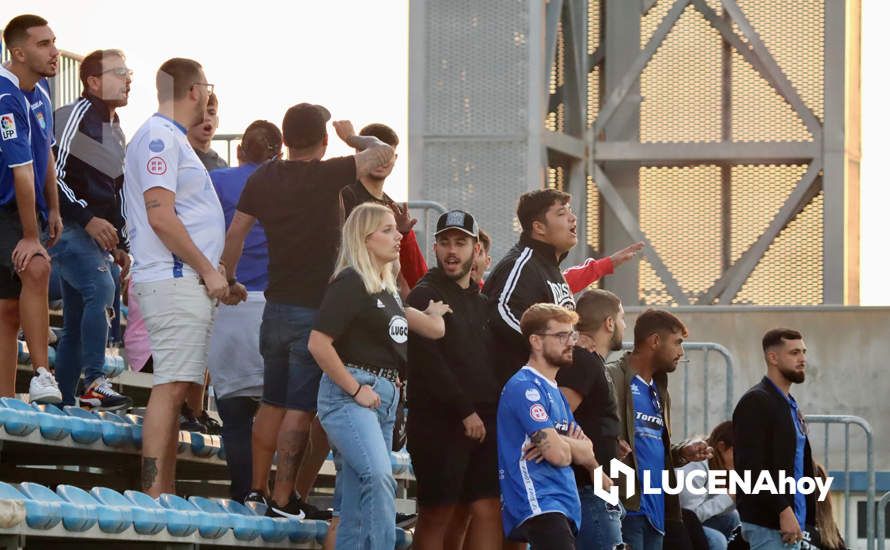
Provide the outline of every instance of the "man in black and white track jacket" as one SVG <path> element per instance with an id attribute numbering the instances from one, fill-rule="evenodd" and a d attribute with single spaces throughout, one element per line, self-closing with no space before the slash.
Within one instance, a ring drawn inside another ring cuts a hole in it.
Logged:
<path id="1" fill-rule="evenodd" d="M 493 269 L 482 291 L 489 299 L 489 313 L 494 339 L 494 352 L 496 372 L 502 384 L 524 365 L 529 355 L 527 340 L 521 336 L 519 320 L 527 308 L 536 303 L 552 303 L 574 309 L 574 299 L 558 265 L 577 242 L 577 219 L 570 205 L 571 195 L 555 189 L 543 189 L 525 193 L 520 197 L 517 212 L 522 231 L 519 241 Z"/>

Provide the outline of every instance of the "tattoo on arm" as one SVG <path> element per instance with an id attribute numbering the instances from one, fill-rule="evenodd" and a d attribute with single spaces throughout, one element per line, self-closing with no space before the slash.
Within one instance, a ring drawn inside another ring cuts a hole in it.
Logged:
<path id="1" fill-rule="evenodd" d="M 393 149 L 387 145 L 380 143 L 369 148 L 359 153 L 355 156 L 356 162 L 356 172 L 359 177 L 366 174 L 375 169 L 384 166 L 392 160 L 394 153 Z"/>
<path id="2" fill-rule="evenodd" d="M 153 486 L 156 480 L 158 474 L 157 463 L 156 465 L 157 459 L 153 457 L 143 457 L 142 462 L 142 477 L 141 482 L 143 491 L 147 490 Z"/>
<path id="3" fill-rule="evenodd" d="M 348 138 L 346 141 L 348 145 L 360 151 L 364 151 L 370 147 L 384 145 L 384 143 L 375 136 L 365 136 L 355 135 Z"/>
<path id="4" fill-rule="evenodd" d="M 543 452 L 550 444 L 547 432 L 543 430 L 538 431 L 533 433 L 530 437 L 530 441 L 537 447 L 539 451 Z"/>
<path id="5" fill-rule="evenodd" d="M 146 210 L 151 210 L 149 209 L 160 207 L 162 203 L 158 200 L 156 199 L 153 199 L 145 201 L 145 204 Z"/>

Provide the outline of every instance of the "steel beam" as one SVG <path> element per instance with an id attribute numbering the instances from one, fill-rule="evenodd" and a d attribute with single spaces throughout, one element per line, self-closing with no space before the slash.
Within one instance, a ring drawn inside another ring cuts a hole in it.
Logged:
<path id="1" fill-rule="evenodd" d="M 724 10 L 738 27 L 749 43 L 744 44 L 732 30 L 728 22 L 723 20 L 706 4 L 705 0 L 693 0 L 695 6 L 724 37 L 728 41 L 750 62 L 752 58 L 757 59 L 758 63 L 752 63 L 764 77 L 780 94 L 791 106 L 801 118 L 808 130 L 815 139 L 821 139 L 821 124 L 812 111 L 803 101 L 744 14 L 734 0 L 721 0 Z M 735 40 L 729 39 L 735 36 Z"/>
<path id="2" fill-rule="evenodd" d="M 706 293 L 699 298 L 698 303 L 704 305 L 711 305 L 715 299 L 722 304 L 729 304 L 734 299 L 775 239 L 818 193 L 821 189 L 819 175 L 822 168 L 821 159 L 815 158 L 808 168 L 767 228 L 755 242 L 712 286 Z"/>
<path id="3" fill-rule="evenodd" d="M 633 162 L 645 165 L 667 165 L 679 163 L 723 162 L 743 164 L 798 163 L 808 162 L 820 155 L 820 146 L 813 142 L 699 142 L 656 143 L 601 141 L 596 143 L 596 161 L 601 162 Z"/>
<path id="4" fill-rule="evenodd" d="M 639 221 L 627 206 L 606 174 L 592 158 L 589 162 L 589 167 L 602 197 L 627 232 L 635 242 L 645 242 L 643 253 L 648 260 L 658 276 L 664 283 L 668 292 L 678 305 L 689 305 L 688 298 L 647 237 L 640 227 Z"/>

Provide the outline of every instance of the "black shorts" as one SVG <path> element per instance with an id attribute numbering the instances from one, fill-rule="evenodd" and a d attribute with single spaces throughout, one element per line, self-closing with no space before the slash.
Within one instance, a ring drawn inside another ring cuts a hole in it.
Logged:
<path id="1" fill-rule="evenodd" d="M 0 206 L 0 299 L 18 299 L 21 292 L 21 281 L 15 270 L 12 259 L 12 253 L 23 235 L 22 227 L 17 210 L 6 206 Z"/>
<path id="2" fill-rule="evenodd" d="M 575 536 L 570 521 L 564 514 L 556 512 L 549 512 L 530 518 L 514 529 L 509 538 L 515 541 L 529 542 L 531 550 L 575 550 Z"/>
<path id="3" fill-rule="evenodd" d="M 451 415 L 438 412 L 409 408 L 407 419 L 407 445 L 417 482 L 417 501 L 419 506 L 433 506 L 468 503 L 485 498 L 499 498 L 496 420 L 495 414 L 480 414 L 486 429 L 486 436 L 482 443 L 474 441 L 465 436 L 462 421 Z"/>

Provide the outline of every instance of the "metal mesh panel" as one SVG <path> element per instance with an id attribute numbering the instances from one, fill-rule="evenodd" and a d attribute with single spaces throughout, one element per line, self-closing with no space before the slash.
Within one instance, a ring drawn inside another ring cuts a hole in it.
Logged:
<path id="1" fill-rule="evenodd" d="M 691 4 L 686 9 L 644 71 L 640 81 L 642 98 L 640 124 L 640 142 L 680 142 L 721 141 L 721 73 L 722 41 L 719 34 Z M 653 20 L 651 12 L 644 19 L 648 26 Z M 644 29 L 642 35 L 652 34 L 650 29 Z"/>
<path id="2" fill-rule="evenodd" d="M 525 132 L 528 115 L 527 105 L 528 69 L 527 58 L 528 8 L 524 0 L 505 2 L 477 2 L 470 0 L 450 0 L 446 2 L 430 2 L 426 4 L 427 14 L 425 29 L 427 43 L 426 84 L 428 108 L 425 113 L 426 133 L 442 135 L 484 135 L 501 134 L 516 135 Z"/>
<path id="3" fill-rule="evenodd" d="M 774 241 L 733 302 L 735 304 L 785 305 L 814 305 L 821 304 L 823 300 L 823 239 L 822 235 L 823 219 L 823 196 L 820 192 Z"/>
<path id="4" fill-rule="evenodd" d="M 640 202 L 639 206 L 640 226 L 668 268 L 674 275 L 683 291 L 691 297 L 706 291 L 721 273 L 721 172 L 719 166 L 705 165 L 693 167 L 673 168 L 640 168 Z M 652 279 L 645 279 L 641 269 L 640 284 L 640 298 L 650 294 L 658 286 Z"/>
<path id="5" fill-rule="evenodd" d="M 547 170 L 547 176 L 546 187 L 553 189 L 564 190 L 565 186 L 565 170 L 563 166 L 555 166 L 557 167 L 550 166 Z"/>
<path id="6" fill-rule="evenodd" d="M 824 0 L 796 0 L 792 2 L 771 0 L 735 0 L 748 19 L 783 71 L 797 90 L 803 100 L 821 121 L 824 112 L 823 95 L 824 67 Z"/>
<path id="7" fill-rule="evenodd" d="M 732 183 L 731 192 L 731 238 L 730 251 L 731 261 L 735 262 L 762 234 L 807 169 L 807 165 L 789 165 L 787 166 L 740 166 L 732 167 L 731 176 Z"/>
<path id="8" fill-rule="evenodd" d="M 425 189 L 424 198 L 438 202 L 449 208 L 459 208 L 473 213 L 482 228 L 492 235 L 493 241 L 491 256 L 497 260 L 516 242 L 520 229 L 515 213 L 518 196 L 524 191 L 526 146 L 525 142 L 427 142 L 423 148 Z"/>

